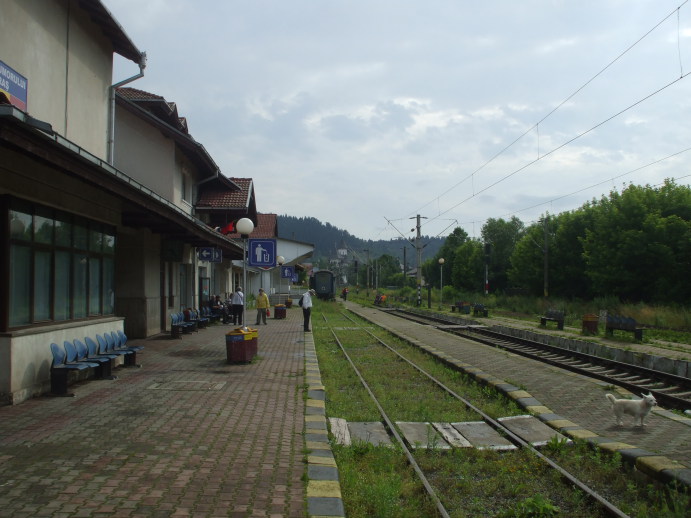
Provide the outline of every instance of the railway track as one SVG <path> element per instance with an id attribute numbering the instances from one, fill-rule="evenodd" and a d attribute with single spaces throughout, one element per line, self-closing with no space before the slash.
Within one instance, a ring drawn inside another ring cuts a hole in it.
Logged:
<path id="1" fill-rule="evenodd" d="M 464 326 L 440 317 L 429 316 L 410 311 L 396 310 L 390 313 L 423 324 L 438 323 L 440 330 L 490 346 L 499 348 L 563 369 L 619 386 L 636 394 L 649 393 L 654 395 L 658 403 L 665 408 L 683 411 L 691 408 L 691 379 L 648 368 L 642 367 L 524 339 L 510 336 L 479 326 Z"/>
<path id="2" fill-rule="evenodd" d="M 399 353 L 395 348 L 391 346 L 348 316 L 343 314 L 354 326 L 348 328 L 348 337 L 355 331 L 367 334 L 377 345 L 394 354 L 396 358 L 403 361 L 412 369 L 432 382 L 438 390 L 455 399 L 478 416 L 482 420 L 516 446 L 532 453 L 553 470 L 556 470 L 563 479 L 581 491 L 609 516 L 624 517 L 629 516 L 622 511 L 568 471 L 557 464 L 508 428 L 498 420 L 494 419 L 468 400 L 455 392 L 415 363 Z M 339 336 L 339 330 L 329 326 L 334 340 L 379 411 L 388 431 L 399 446 L 417 475 L 442 518 L 450 516 L 441 499 L 416 460 L 396 426 L 371 388 Z M 328 326 L 327 318 L 322 315 Z"/>

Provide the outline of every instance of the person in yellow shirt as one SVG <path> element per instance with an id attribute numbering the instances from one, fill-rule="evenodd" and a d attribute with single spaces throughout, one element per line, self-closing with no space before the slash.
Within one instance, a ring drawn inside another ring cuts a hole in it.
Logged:
<path id="1" fill-rule="evenodd" d="M 270 306 L 269 299 L 267 295 L 260 287 L 256 302 L 257 316 L 255 325 L 260 325 L 260 322 L 263 322 L 266 326 L 267 322 L 267 313 Z"/>

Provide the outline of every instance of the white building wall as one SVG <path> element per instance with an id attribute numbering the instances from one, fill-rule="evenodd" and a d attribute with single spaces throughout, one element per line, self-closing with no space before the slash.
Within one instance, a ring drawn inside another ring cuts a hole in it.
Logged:
<path id="1" fill-rule="evenodd" d="M 28 79 L 27 110 L 33 117 L 51 124 L 54 130 L 100 158 L 106 157 L 108 108 L 108 87 L 112 79 L 112 46 L 88 18 L 86 14 L 77 4 L 77 0 L 2 0 L 0 20 L 0 60 Z"/>
<path id="2" fill-rule="evenodd" d="M 175 155 L 175 144 L 173 140 L 164 136 L 161 132 L 140 118 L 120 107 L 116 107 L 114 166 L 143 185 L 165 198 L 180 206 L 179 183 L 174 180 L 177 170 Z"/>

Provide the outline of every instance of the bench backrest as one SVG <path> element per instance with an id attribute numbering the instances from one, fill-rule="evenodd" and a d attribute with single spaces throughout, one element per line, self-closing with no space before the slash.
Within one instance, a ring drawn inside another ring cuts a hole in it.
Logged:
<path id="1" fill-rule="evenodd" d="M 628 317 L 617 315 L 607 315 L 607 326 L 619 329 L 626 330 L 635 330 L 637 324 L 635 319 Z"/>
<path id="2" fill-rule="evenodd" d="M 128 339 L 124 332 L 120 330 L 118 330 L 117 333 L 120 339 L 120 342 L 123 347 L 126 345 Z"/>
<path id="3" fill-rule="evenodd" d="M 88 356 L 91 357 L 95 357 L 99 355 L 98 350 L 98 346 L 94 340 L 90 337 L 86 336 L 88 337 L 85 337 L 85 343 L 87 348 Z M 102 352 L 105 353 L 105 351 Z"/>
<path id="4" fill-rule="evenodd" d="M 549 318 L 561 320 L 565 319 L 564 318 L 564 312 L 559 310 L 552 309 L 548 309 L 545 314 L 546 317 Z"/>
<path id="5" fill-rule="evenodd" d="M 87 347 L 81 340 L 77 339 L 75 339 L 73 343 L 74 343 L 77 353 L 77 361 L 86 360 L 88 356 L 88 351 Z"/>
<path id="6" fill-rule="evenodd" d="M 73 343 L 69 341 L 64 341 L 64 346 L 66 353 L 66 358 L 65 363 L 74 363 L 77 359 L 77 351 Z"/>
<path id="7" fill-rule="evenodd" d="M 53 357 L 52 366 L 56 366 L 65 365 L 66 355 L 64 347 L 60 347 L 57 343 L 51 343 L 50 346 Z"/>
<path id="8" fill-rule="evenodd" d="M 96 334 L 96 339 L 99 345 L 99 352 L 103 354 L 106 354 L 110 352 L 109 349 L 108 344 L 105 338 L 99 334 Z"/>

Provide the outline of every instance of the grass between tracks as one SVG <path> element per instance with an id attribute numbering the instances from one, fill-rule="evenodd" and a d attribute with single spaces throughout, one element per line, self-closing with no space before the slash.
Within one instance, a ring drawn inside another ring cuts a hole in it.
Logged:
<path id="1" fill-rule="evenodd" d="M 557 474 L 529 451 L 498 452 L 469 449 L 439 450 L 414 450 L 415 456 L 451 517 L 526 517 L 549 516 L 596 517 L 605 515 L 579 491 L 562 482 Z M 428 381 L 363 334 L 352 330 L 356 326 L 343 317 L 338 304 L 321 302 L 313 309 L 313 328 L 321 372 L 327 395 L 326 410 L 328 417 L 339 417 L 351 421 L 382 421 L 381 417 L 335 342 L 328 328 L 333 327 L 393 421 L 477 421 L 479 417 L 452 398 L 443 395 Z M 350 517 L 433 517 L 439 515 L 399 448 L 376 447 L 365 443 L 357 442 L 349 447 L 332 444 L 338 465 L 346 514 Z M 634 482 L 631 474 L 618 455 L 606 455 L 584 443 L 568 446 L 554 441 L 546 448 L 553 459 L 632 517 L 684 517 L 691 502 L 690 495 L 651 486 L 641 487 Z M 424 353 L 352 316 L 373 332 L 450 388 L 494 418 L 525 413 L 514 402 L 443 365 Z"/>

